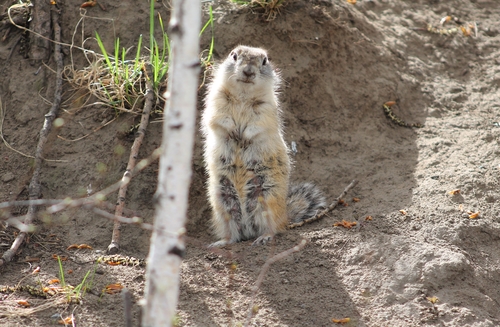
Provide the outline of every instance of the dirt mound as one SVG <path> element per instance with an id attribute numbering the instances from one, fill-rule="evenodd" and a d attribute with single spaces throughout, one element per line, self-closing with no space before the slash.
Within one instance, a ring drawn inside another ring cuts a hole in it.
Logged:
<path id="1" fill-rule="evenodd" d="M 213 2 L 215 46 L 215 59 L 223 59 L 234 46 L 241 44 L 266 48 L 284 80 L 281 91 L 287 143 L 297 143 L 292 181 L 313 181 L 333 200 L 354 178 L 361 181 L 346 198 L 348 206 L 334 210 L 327 219 L 279 235 L 271 246 L 250 247 L 251 241 L 233 245 L 230 252 L 210 253 L 202 247 L 214 240 L 208 231 L 210 211 L 204 189 L 205 178 L 199 134 L 196 141 L 188 225 L 190 241 L 183 266 L 179 313 L 179 326 L 239 326 L 246 321 L 253 287 L 264 262 L 274 254 L 295 246 L 303 237 L 309 241 L 304 249 L 272 265 L 256 297 L 254 326 L 332 326 L 331 319 L 349 317 L 353 326 L 495 326 L 500 324 L 499 243 L 499 106 L 500 4 L 495 1 L 358 1 L 354 6 L 345 1 L 288 1 L 274 21 L 265 21 L 259 11 L 224 1 Z M 43 198 L 83 197 L 89 187 L 96 191 L 122 178 L 133 137 L 129 129 L 139 122 L 136 116 L 124 114 L 103 128 L 116 115 L 101 105 L 83 106 L 85 97 L 72 96 L 68 84 L 62 115 L 67 124 L 53 132 L 44 155 L 48 160 L 42 170 Z M 23 284 L 58 276 L 58 266 L 51 254 L 69 254 L 63 268 L 75 271 L 67 276 L 68 283 L 77 284 L 94 267 L 92 259 L 100 255 L 99 251 L 66 251 L 67 245 L 85 242 L 102 251 L 110 243 L 112 223 L 87 211 L 74 209 L 50 218 L 16 257 L 18 261 L 2 268 L 0 284 L 13 286 L 32 271 L 24 257 L 40 257 L 41 277 L 28 277 Z M 12 37 L 0 45 L 0 58 L 8 64 L 1 67 L 0 92 L 4 116 L 2 133 L 12 148 L 27 154 L 34 153 L 36 138 L 53 93 L 53 73 L 45 66 L 32 66 L 16 51 L 8 57 L 16 39 Z M 98 265 L 94 279 L 94 292 L 87 294 L 82 305 L 58 306 L 25 318 L 0 317 L 4 326 L 52 325 L 51 314 L 74 312 L 80 325 L 123 326 L 120 296 L 99 295 L 106 284 L 120 282 L 130 289 L 137 304 L 144 286 L 144 267 Z M 140 34 L 148 34 L 148 4 L 130 3 L 106 3 L 107 12 L 93 6 L 83 21 L 75 8 L 63 3 L 63 40 L 97 51 L 97 43 L 88 40 L 96 30 L 111 49 L 115 35 L 125 47 L 136 44 Z M 0 201 L 26 198 L 32 160 L 0 144 Z M 127 196 L 127 206 L 152 223 L 158 165 L 153 164 L 131 182 Z M 123 226 L 122 253 L 145 258 L 149 247 L 149 233 L 132 226 Z M 160 143 L 161 125 L 156 117 L 149 127 L 140 157 L 147 157 Z M 424 124 L 422 128 L 404 128 L 385 117 L 383 103 L 395 101 L 391 109 L 405 122 Z M 351 230 L 332 226 L 342 220 L 363 222 Z M 75 68 L 88 65 L 81 53 L 72 49 Z M 2 232 L 2 250 L 8 249 L 11 227 Z M 168 18 L 167 4 L 157 3 L 157 11 Z M 208 48 L 210 35 L 202 36 L 202 48 Z M 449 22 L 439 24 L 446 15 L 452 17 Z M 134 319 L 138 320 L 138 305 L 134 306 Z M 474 212 L 481 212 L 477 218 L 468 218 Z M 22 206 L 12 213 L 23 214 Z M 16 293 L 10 300 L 26 295 Z M 460 194 L 448 194 L 458 188 Z M 204 20 L 209 18 L 204 6 Z"/>

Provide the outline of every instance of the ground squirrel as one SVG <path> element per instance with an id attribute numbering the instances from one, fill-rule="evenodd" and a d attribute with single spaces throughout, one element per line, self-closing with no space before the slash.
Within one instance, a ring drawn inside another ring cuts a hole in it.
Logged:
<path id="1" fill-rule="evenodd" d="M 237 46 L 215 71 L 213 79 L 208 88 L 202 120 L 202 132 L 205 138 L 204 157 L 209 178 L 208 183 L 209 200 L 213 211 L 212 221 L 215 233 L 220 240 L 211 246 L 219 246 L 257 237 L 253 244 L 265 244 L 277 233 L 284 230 L 289 222 L 297 222 L 315 215 L 317 211 L 325 206 L 325 199 L 317 187 L 309 183 L 289 187 L 289 178 L 291 167 L 288 149 L 283 137 L 283 127 L 277 94 L 280 78 L 269 61 L 265 49 Z"/>

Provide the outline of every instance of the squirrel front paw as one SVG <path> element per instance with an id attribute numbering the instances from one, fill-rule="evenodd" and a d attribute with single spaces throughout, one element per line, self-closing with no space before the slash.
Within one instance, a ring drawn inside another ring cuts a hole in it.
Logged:
<path id="1" fill-rule="evenodd" d="M 274 235 L 272 234 L 264 234 L 257 238 L 252 244 L 252 246 L 261 245 L 265 245 L 273 239 Z"/>
<path id="2" fill-rule="evenodd" d="M 230 244 L 234 243 L 230 241 L 224 239 L 210 244 L 209 246 L 208 244 L 208 248 L 220 248 L 225 246 L 229 244 Z"/>

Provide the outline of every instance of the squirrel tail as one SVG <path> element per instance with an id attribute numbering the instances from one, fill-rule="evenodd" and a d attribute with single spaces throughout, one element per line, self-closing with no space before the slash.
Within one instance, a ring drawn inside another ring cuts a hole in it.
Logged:
<path id="1" fill-rule="evenodd" d="M 317 186 L 311 183 L 303 183 L 290 186 L 287 198 L 287 214 L 291 223 L 297 223 L 303 220 L 313 217 L 320 210 L 326 208 L 326 201 L 324 196 Z"/>

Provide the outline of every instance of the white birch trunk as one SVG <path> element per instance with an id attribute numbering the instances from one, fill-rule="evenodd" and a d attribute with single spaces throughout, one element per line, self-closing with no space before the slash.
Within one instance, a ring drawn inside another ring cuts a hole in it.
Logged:
<path id="1" fill-rule="evenodd" d="M 158 185 L 156 196 L 157 201 L 155 219 L 146 273 L 145 302 L 143 309 L 142 327 L 160 327 L 171 326 L 175 315 L 179 292 L 180 280 L 180 266 L 185 249 L 184 238 L 188 197 L 191 175 L 191 163 L 194 141 L 197 90 L 200 65 L 199 58 L 199 33 L 201 26 L 201 0 L 174 0 L 172 13 L 168 29 L 171 42 L 171 52 L 166 105 L 165 106 L 162 148 Z"/>

